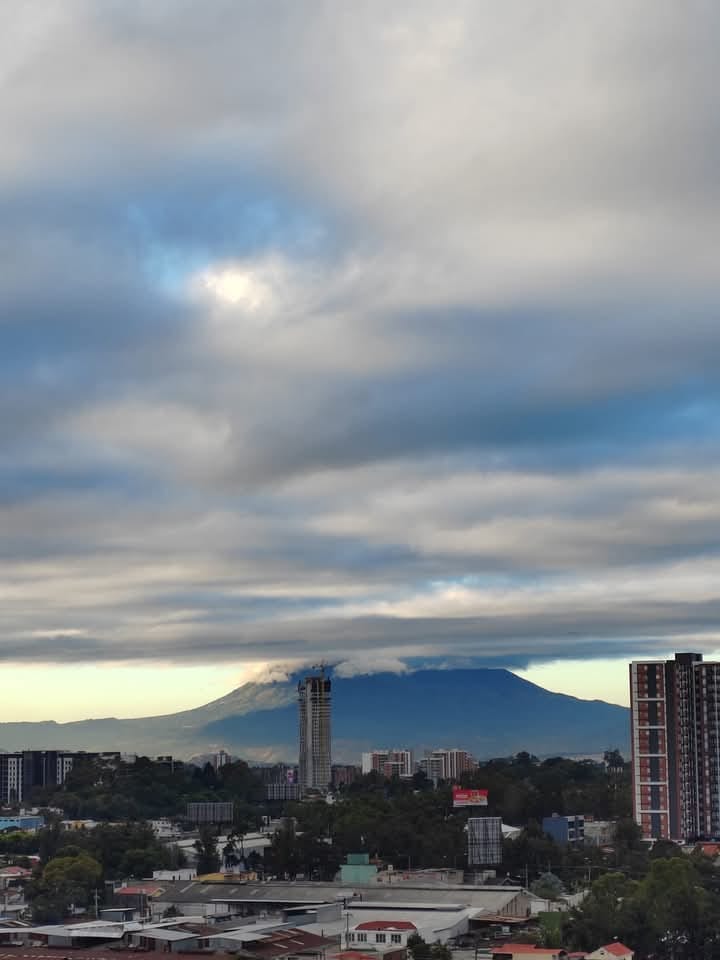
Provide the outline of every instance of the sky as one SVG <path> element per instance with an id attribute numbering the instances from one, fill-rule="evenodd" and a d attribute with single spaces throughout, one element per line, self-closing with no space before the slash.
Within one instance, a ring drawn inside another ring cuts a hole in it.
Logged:
<path id="1" fill-rule="evenodd" d="M 4 691 L 0 720 L 156 714 L 202 703 L 280 664 L 336 663 L 347 672 L 453 665 L 506 667 L 563 693 L 626 702 L 627 660 L 720 649 L 720 304 L 717 58 L 720 6 L 711 2 L 533 0 L 366 3 L 125 0 L 0 1 L 0 655 Z"/>

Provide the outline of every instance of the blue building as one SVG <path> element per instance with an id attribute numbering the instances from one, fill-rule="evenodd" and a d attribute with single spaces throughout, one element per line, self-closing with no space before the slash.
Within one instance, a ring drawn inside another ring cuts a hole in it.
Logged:
<path id="1" fill-rule="evenodd" d="M 576 815 L 562 816 L 555 813 L 550 817 L 544 817 L 542 823 L 543 831 L 549 835 L 557 844 L 564 845 L 582 844 L 584 840 L 584 825 L 585 821 L 583 815 L 575 816 Z"/>
<path id="2" fill-rule="evenodd" d="M 8 831 L 25 831 L 34 832 L 43 827 L 45 823 L 43 816 L 35 815 L 20 815 L 13 817 L 0 817 L 0 833 Z"/>

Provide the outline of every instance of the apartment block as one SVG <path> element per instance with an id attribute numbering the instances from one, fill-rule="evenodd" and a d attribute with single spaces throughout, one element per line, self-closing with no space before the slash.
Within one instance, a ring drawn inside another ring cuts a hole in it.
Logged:
<path id="1" fill-rule="evenodd" d="M 388 778 L 396 777 L 409 778 L 413 776 L 414 770 L 413 750 L 403 748 L 401 749 L 395 748 L 391 749 L 381 749 L 362 753 L 362 773 L 366 774 L 375 771 Z"/>
<path id="2" fill-rule="evenodd" d="M 104 762 L 116 762 L 120 757 L 120 753 L 94 753 L 48 750 L 28 750 L 9 753 L 0 753 L 0 804 L 17 805 L 28 799 L 31 791 L 36 788 L 44 788 L 62 785 L 74 763 L 82 759 L 100 760 Z"/>
<path id="3" fill-rule="evenodd" d="M 462 773 L 477 769 L 477 761 L 466 751 L 455 748 L 449 749 L 439 749 L 426 753 L 425 757 L 419 761 L 419 766 L 432 781 L 444 780 L 455 781 L 459 779 Z"/>
<path id="4" fill-rule="evenodd" d="M 690 840 L 720 836 L 720 663 L 704 662 L 700 653 L 677 653 L 672 661 L 634 662 L 630 664 L 633 792 L 633 815 L 646 837 Z"/>

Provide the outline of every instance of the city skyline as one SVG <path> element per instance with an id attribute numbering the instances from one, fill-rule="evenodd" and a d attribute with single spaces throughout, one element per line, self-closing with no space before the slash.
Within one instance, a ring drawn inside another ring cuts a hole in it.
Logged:
<path id="1" fill-rule="evenodd" d="M 530 0 L 344 5 L 227 2 L 30 4 L 7 0 L 0 39 L 0 136 L 0 660 L 9 692 L 0 704 L 0 721 L 169 714 L 222 696 L 269 664 L 332 662 L 354 671 L 457 665 L 507 668 L 554 690 L 627 704 L 623 663 L 692 648 L 711 658 L 720 647 L 719 277 L 715 253 L 720 211 L 715 44 L 720 8 L 696 2 L 674 7 L 646 0 L 588 5 Z"/>

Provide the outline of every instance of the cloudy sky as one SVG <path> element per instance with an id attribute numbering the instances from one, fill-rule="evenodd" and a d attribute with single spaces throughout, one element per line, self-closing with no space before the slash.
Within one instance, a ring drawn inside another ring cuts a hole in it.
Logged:
<path id="1" fill-rule="evenodd" d="M 219 696 L 267 663 L 343 662 L 345 671 L 459 663 L 508 666 L 555 689 L 623 701 L 627 658 L 720 647 L 720 253 L 720 128 L 717 105 L 718 4 L 656 0 L 451 2 L 319 2 L 0 1 L 0 652 L 4 690 L 0 720 L 156 713 Z"/>

